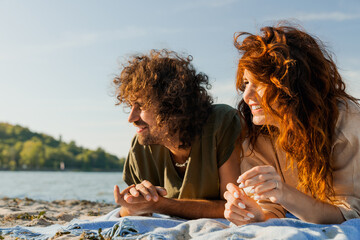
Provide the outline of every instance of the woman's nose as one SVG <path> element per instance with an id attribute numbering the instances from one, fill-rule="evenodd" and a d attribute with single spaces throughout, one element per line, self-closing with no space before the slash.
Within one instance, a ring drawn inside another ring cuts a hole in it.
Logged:
<path id="1" fill-rule="evenodd" d="M 249 100 L 254 96 L 254 92 L 252 88 L 248 86 L 246 86 L 243 94 L 243 98 L 246 103 L 249 103 Z"/>

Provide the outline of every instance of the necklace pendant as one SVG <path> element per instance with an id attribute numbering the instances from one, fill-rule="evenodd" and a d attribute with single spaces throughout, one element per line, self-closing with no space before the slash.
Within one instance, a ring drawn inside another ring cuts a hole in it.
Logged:
<path id="1" fill-rule="evenodd" d="M 188 164 L 189 160 L 188 158 L 184 163 L 180 164 L 182 163 L 179 163 L 175 162 L 175 166 L 180 168 L 183 167 L 184 167 Z"/>

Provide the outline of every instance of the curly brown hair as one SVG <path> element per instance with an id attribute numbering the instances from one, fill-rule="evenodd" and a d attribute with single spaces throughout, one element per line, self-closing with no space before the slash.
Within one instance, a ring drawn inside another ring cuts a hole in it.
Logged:
<path id="1" fill-rule="evenodd" d="M 207 90 L 211 88 L 207 75 L 197 72 L 191 62 L 193 58 L 191 55 L 184 57 L 173 51 L 163 50 L 151 50 L 148 55 L 133 55 L 126 63 L 122 65 L 122 71 L 120 75 L 115 77 L 113 81 L 116 89 L 116 97 L 118 101 L 117 105 L 122 104 L 129 106 L 139 98 L 141 97 L 145 109 L 150 106 L 154 106 L 156 118 L 158 126 L 166 126 L 168 130 L 168 135 L 173 136 L 178 133 L 180 142 L 179 148 L 186 148 L 191 146 L 191 142 L 197 135 L 201 134 L 202 128 L 210 113 L 213 101 Z"/>
<path id="2" fill-rule="evenodd" d="M 298 188 L 305 192 L 310 192 L 313 197 L 322 200 L 331 200 L 334 195 L 333 182 L 333 172 L 331 156 L 332 146 L 336 123 L 339 115 L 338 104 L 345 103 L 349 100 L 358 103 L 356 99 L 345 92 L 345 84 L 340 75 L 330 53 L 325 48 L 322 42 L 299 28 L 281 22 L 273 27 L 269 26 L 260 29 L 262 34 L 256 35 L 245 32 L 235 34 L 234 44 L 242 56 L 238 64 L 237 79 L 236 86 L 237 90 L 244 91 L 243 75 L 245 69 L 252 73 L 258 84 L 266 86 L 266 90 L 263 97 L 262 104 L 265 111 L 279 121 L 280 125 L 279 129 L 268 126 L 255 126 L 252 122 L 252 115 L 249 107 L 242 99 L 237 107 L 245 121 L 242 136 L 249 139 L 253 147 L 259 134 L 265 134 L 277 139 L 276 144 L 286 152 L 288 166 L 297 166 L 299 183 Z"/>

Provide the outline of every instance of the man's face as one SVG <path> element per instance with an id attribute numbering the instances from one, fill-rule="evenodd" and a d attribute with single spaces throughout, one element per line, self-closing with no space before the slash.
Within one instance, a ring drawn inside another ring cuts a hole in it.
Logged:
<path id="1" fill-rule="evenodd" d="M 163 127 L 159 127 L 156 121 L 156 117 L 155 112 L 153 107 L 146 109 L 143 108 L 142 103 L 143 103 L 141 98 L 139 98 L 131 104 L 131 111 L 128 120 L 129 122 L 134 124 L 137 129 L 136 131 L 138 136 L 139 143 L 143 145 L 158 144 L 162 144 L 165 134 L 166 136 L 166 132 Z"/>

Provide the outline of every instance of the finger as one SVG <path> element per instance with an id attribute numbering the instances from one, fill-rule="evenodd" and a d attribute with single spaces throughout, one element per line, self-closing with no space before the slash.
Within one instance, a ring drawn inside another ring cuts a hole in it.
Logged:
<path id="1" fill-rule="evenodd" d="M 142 184 L 137 184 L 135 187 L 138 192 L 139 190 L 139 192 L 147 201 L 151 201 L 152 198 L 150 193 L 146 187 Z"/>
<path id="2" fill-rule="evenodd" d="M 225 191 L 224 194 L 224 199 L 228 201 L 226 202 L 235 203 L 236 198 L 233 193 L 232 193 L 229 191 Z"/>
<path id="3" fill-rule="evenodd" d="M 261 208 L 258 204 L 256 200 L 253 199 L 253 197 L 250 197 L 245 193 L 241 194 L 240 195 L 238 201 L 239 201 L 244 204 L 245 208 L 246 211 L 241 213 L 244 217 L 245 212 L 246 214 L 246 216 L 252 219 L 253 218 L 258 214 L 255 214 L 253 211 L 257 209 Z M 238 212 L 237 210 L 236 212 Z"/>
<path id="4" fill-rule="evenodd" d="M 165 196 L 167 195 L 167 190 L 166 189 L 162 187 L 156 186 L 156 190 L 160 196 L 164 197 Z"/>
<path id="5" fill-rule="evenodd" d="M 267 181 L 259 185 L 254 188 L 255 192 L 255 194 L 260 195 L 273 190 L 280 189 L 282 184 L 282 182 L 274 179 L 273 180 Z"/>
<path id="6" fill-rule="evenodd" d="M 229 204 L 233 205 L 232 208 L 236 208 L 245 209 L 246 207 L 246 206 L 240 198 L 238 192 L 231 193 L 230 191 L 226 191 L 224 194 L 224 198 L 227 200 L 227 204 Z M 241 212 L 239 211 L 241 210 L 237 211 L 235 212 Z"/>
<path id="7" fill-rule="evenodd" d="M 226 188 L 229 192 L 235 196 L 235 198 L 240 198 L 238 197 L 242 194 L 244 194 L 246 193 L 242 190 L 244 189 L 239 188 L 239 187 L 232 183 L 228 183 L 226 186 Z"/>
<path id="8" fill-rule="evenodd" d="M 245 221 L 255 218 L 255 215 L 248 209 L 256 209 L 258 206 L 257 202 L 247 196 L 244 191 L 235 185 L 235 184 L 230 183 L 226 186 L 228 190 L 224 193 L 224 197 L 227 201 L 226 205 L 225 203 L 225 208 L 243 218 L 242 220 Z"/>
<path id="9" fill-rule="evenodd" d="M 123 195 L 128 192 L 129 192 L 131 188 L 135 187 L 135 184 L 131 184 L 133 185 L 130 185 L 121 191 L 120 194 Z"/>
<path id="10" fill-rule="evenodd" d="M 261 173 L 249 179 L 245 180 L 242 181 L 239 186 L 241 188 L 252 186 L 256 186 L 260 184 L 269 180 L 277 179 L 278 174 L 275 172 L 271 172 L 273 173 Z"/>
<path id="11" fill-rule="evenodd" d="M 119 205 L 121 204 L 119 203 L 121 203 L 123 199 L 122 200 L 122 195 L 120 194 L 120 190 L 118 186 L 116 185 L 115 184 L 113 193 L 114 195 L 115 203 Z"/>
<path id="12" fill-rule="evenodd" d="M 245 209 L 239 208 L 240 207 L 236 204 L 232 204 L 229 202 L 228 201 L 225 205 L 225 209 L 229 210 L 230 212 L 234 213 L 243 218 L 243 220 L 249 220 L 256 217 L 256 216 L 249 211 Z"/>
<path id="13" fill-rule="evenodd" d="M 131 203 L 133 201 L 133 197 L 130 193 L 129 195 L 129 191 L 133 188 L 134 188 L 135 185 L 134 184 L 129 186 L 128 187 L 121 191 L 120 195 L 122 196 L 123 200 L 124 200 L 128 203 Z"/>
<path id="14" fill-rule="evenodd" d="M 250 219 L 250 218 L 242 216 L 228 209 L 225 209 L 224 212 L 224 217 L 230 221 L 238 225 L 241 225 L 247 223 Z"/>
<path id="15" fill-rule="evenodd" d="M 228 183 L 226 186 L 226 188 L 235 198 L 239 199 L 241 194 L 242 195 L 246 193 L 242 190 L 244 189 L 239 188 L 239 187 L 232 183 Z"/>
<path id="16" fill-rule="evenodd" d="M 235 192 L 238 187 L 234 184 L 233 183 L 229 183 L 226 185 L 226 189 L 232 193 Z"/>
<path id="17" fill-rule="evenodd" d="M 137 197 L 140 195 L 139 191 L 137 190 L 135 186 L 129 189 L 131 190 L 128 191 L 132 196 Z"/>
<path id="18" fill-rule="evenodd" d="M 279 189 L 273 189 L 273 190 L 265 192 L 264 192 L 261 194 L 256 194 L 254 197 L 255 200 L 269 200 L 274 203 L 278 203 L 280 198 L 279 197 Z"/>
<path id="19" fill-rule="evenodd" d="M 256 193 L 254 197 L 255 200 L 262 200 L 271 199 L 269 200 L 275 203 L 278 203 L 281 197 L 281 193 L 283 186 L 283 182 L 281 181 L 270 181 L 265 184 L 259 186 L 255 189 Z"/>
<path id="20" fill-rule="evenodd" d="M 153 199 L 156 203 L 158 200 L 158 193 L 154 185 L 150 182 L 146 180 L 145 179 L 142 183 L 145 188 L 147 189 L 150 194 L 150 200 Z"/>
<path id="21" fill-rule="evenodd" d="M 268 165 L 264 165 L 262 166 L 258 166 L 254 167 L 249 170 L 245 172 L 241 175 L 239 177 L 237 180 L 238 183 L 240 183 L 255 176 L 259 174 L 265 174 L 269 173 L 276 172 L 275 168 L 272 166 Z"/>
<path id="22" fill-rule="evenodd" d="M 225 191 L 223 196 L 224 196 L 225 199 L 229 201 L 234 199 L 235 198 L 239 198 L 239 195 L 242 194 L 239 190 L 240 190 L 236 185 L 232 183 L 228 183 L 226 186 L 227 191 Z"/>

